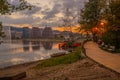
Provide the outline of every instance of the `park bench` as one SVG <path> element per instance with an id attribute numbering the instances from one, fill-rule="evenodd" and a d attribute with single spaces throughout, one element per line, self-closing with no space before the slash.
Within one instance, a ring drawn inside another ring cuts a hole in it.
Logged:
<path id="1" fill-rule="evenodd" d="M 112 52 L 115 51 L 115 46 L 110 46 L 108 49 L 108 51 Z"/>

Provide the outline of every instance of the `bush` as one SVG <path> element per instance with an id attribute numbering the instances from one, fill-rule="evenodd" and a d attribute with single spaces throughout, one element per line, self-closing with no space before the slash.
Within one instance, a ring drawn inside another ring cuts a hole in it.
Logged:
<path id="1" fill-rule="evenodd" d="M 103 34 L 102 37 L 103 42 L 108 45 L 108 44 L 113 45 L 114 45 L 114 41 L 115 35 L 109 32 L 107 32 Z"/>
<path id="2" fill-rule="evenodd" d="M 120 43 L 119 39 L 120 41 L 119 35 L 119 31 L 109 31 L 105 32 L 102 36 L 102 39 L 105 44 L 115 46 L 116 49 L 119 49 L 120 47 Z"/>

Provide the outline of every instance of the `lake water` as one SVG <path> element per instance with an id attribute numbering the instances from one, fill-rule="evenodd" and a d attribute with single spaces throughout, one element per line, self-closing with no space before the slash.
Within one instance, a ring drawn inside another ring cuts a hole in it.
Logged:
<path id="1" fill-rule="evenodd" d="M 46 59 L 51 57 L 49 56 L 54 53 L 62 52 L 65 50 L 59 50 L 58 47 L 58 42 L 46 41 L 13 41 L 15 42 L 8 43 L 4 43 L 0 44 L 0 68 L 2 68 L 14 65 L 25 63 L 35 61 Z"/>

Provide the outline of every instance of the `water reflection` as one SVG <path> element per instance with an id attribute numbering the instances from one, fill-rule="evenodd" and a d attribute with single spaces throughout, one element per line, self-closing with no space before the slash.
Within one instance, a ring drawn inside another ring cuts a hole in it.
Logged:
<path id="1" fill-rule="evenodd" d="M 30 43 L 29 41 L 24 41 L 22 42 L 23 44 L 23 50 L 26 51 L 24 52 L 29 51 L 30 45 L 29 47 Z"/>
<path id="2" fill-rule="evenodd" d="M 32 44 L 32 50 L 35 51 L 36 50 L 40 50 L 40 42 L 38 41 L 34 41 L 30 43 Z"/>
<path id="3" fill-rule="evenodd" d="M 21 64 L 22 63 L 34 61 L 43 59 L 50 58 L 50 55 L 57 52 L 61 51 L 60 49 L 59 51 L 57 44 L 59 42 L 42 41 L 44 42 L 38 41 L 31 41 L 33 42 L 29 41 L 14 41 L 16 42 L 9 43 L 5 43 L 1 45 L 0 46 L 0 68 L 9 66 L 17 64 Z"/>
<path id="4" fill-rule="evenodd" d="M 42 44 L 45 50 L 51 50 L 53 45 L 53 42 L 49 41 L 46 41 L 42 42 Z"/>

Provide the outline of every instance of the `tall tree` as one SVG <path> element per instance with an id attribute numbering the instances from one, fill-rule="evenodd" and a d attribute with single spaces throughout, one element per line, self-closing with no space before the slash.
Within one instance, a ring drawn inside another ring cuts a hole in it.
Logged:
<path id="1" fill-rule="evenodd" d="M 92 33 L 92 28 L 96 26 L 99 21 L 100 13 L 100 8 L 99 4 L 100 2 L 99 1 L 101 0 L 89 0 L 85 5 L 85 6 L 81 11 L 81 19 L 79 23 L 81 24 L 79 25 L 83 25 L 79 28 L 82 28 L 87 31 L 91 31 Z"/>
<path id="2" fill-rule="evenodd" d="M 110 5 L 109 6 L 111 11 L 110 14 L 111 17 L 108 16 L 107 18 L 109 27 L 111 26 L 112 30 L 117 30 L 115 31 L 120 30 L 120 1 L 118 0 L 111 0 Z M 111 19 L 111 20 L 110 21 L 110 19 Z"/>
<path id="3" fill-rule="evenodd" d="M 108 42 L 116 47 L 116 49 L 119 49 L 120 47 L 120 34 L 119 36 L 120 32 L 120 1 L 118 0 L 111 0 L 111 3 L 110 1 L 109 6 L 110 12 L 105 15 L 106 17 L 107 23 L 107 27 L 106 25 L 107 29 L 107 30 L 106 34 L 105 32 L 103 38 L 105 36 L 106 37 L 107 36 L 108 37 L 107 35 L 109 35 L 109 36 L 108 41 L 107 39 Z"/>

